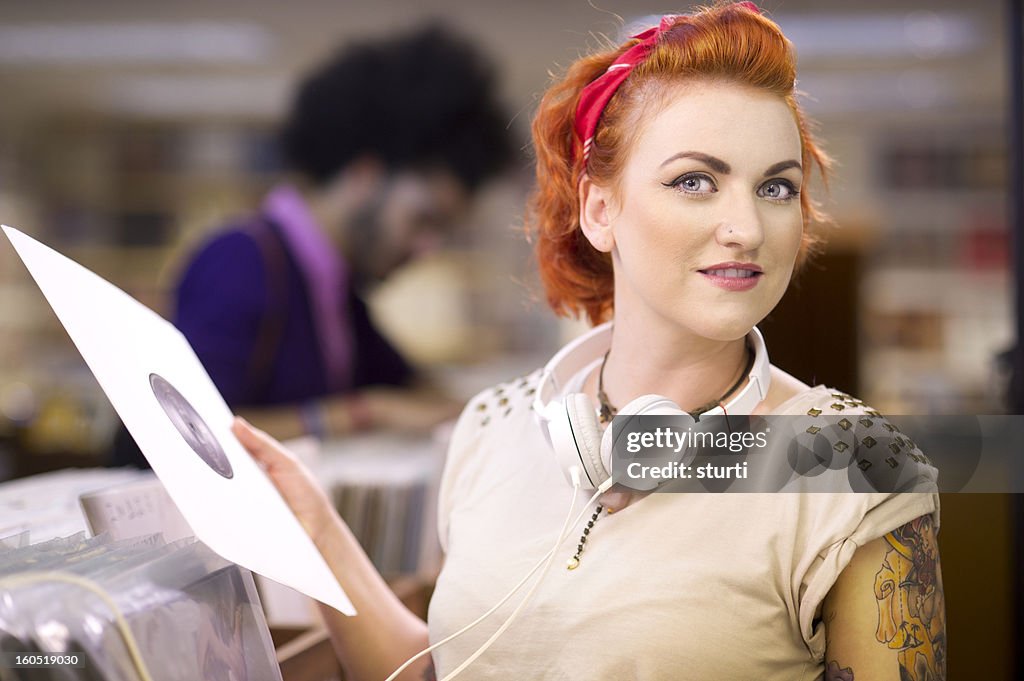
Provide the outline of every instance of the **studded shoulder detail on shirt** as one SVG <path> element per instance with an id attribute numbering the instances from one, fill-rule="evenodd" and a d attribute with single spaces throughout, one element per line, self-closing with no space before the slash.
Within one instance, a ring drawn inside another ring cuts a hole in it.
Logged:
<path id="1" fill-rule="evenodd" d="M 469 407 L 478 418 L 478 424 L 481 428 L 485 428 L 493 423 L 495 419 L 504 419 L 519 410 L 531 408 L 543 370 L 539 369 L 528 375 L 519 377 L 510 381 L 504 382 L 483 391 L 473 400 Z"/>
<path id="2" fill-rule="evenodd" d="M 825 428 L 834 432 L 832 448 L 840 454 L 853 447 L 853 455 L 859 467 L 865 471 L 875 465 L 885 465 L 896 469 L 900 464 L 899 457 L 905 456 L 920 464 L 931 465 L 929 461 L 909 436 L 901 432 L 899 428 L 880 413 L 860 400 L 840 391 L 832 390 L 826 392 L 804 412 L 811 422 L 802 431 L 812 436 L 821 434 Z"/>

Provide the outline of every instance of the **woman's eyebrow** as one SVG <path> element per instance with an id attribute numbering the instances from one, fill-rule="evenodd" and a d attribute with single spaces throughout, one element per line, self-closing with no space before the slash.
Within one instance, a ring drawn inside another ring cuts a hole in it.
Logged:
<path id="1" fill-rule="evenodd" d="M 701 152 L 691 151 L 684 151 L 673 155 L 664 161 L 660 167 L 663 167 L 675 160 L 682 158 L 691 158 L 703 162 L 716 172 L 723 174 L 729 174 L 731 171 L 731 166 L 727 163 L 715 157 Z"/>
<path id="2" fill-rule="evenodd" d="M 777 163 L 769 167 L 764 173 L 764 177 L 768 177 L 790 168 L 796 168 L 802 172 L 802 166 L 797 160 L 789 160 Z"/>
<path id="3" fill-rule="evenodd" d="M 705 153 L 694 151 L 684 151 L 673 155 L 664 161 L 661 165 L 661 168 L 676 160 L 683 158 L 691 158 L 702 162 L 709 166 L 712 170 L 721 174 L 729 174 L 731 171 L 731 166 L 723 160 Z M 764 173 L 764 178 L 781 172 L 790 168 L 796 168 L 802 172 L 802 165 L 796 160 L 791 159 L 774 164 L 767 169 Z"/>

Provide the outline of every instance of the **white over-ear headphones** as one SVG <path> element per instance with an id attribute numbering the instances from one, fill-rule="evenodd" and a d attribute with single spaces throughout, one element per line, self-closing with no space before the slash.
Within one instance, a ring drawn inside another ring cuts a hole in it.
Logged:
<path id="1" fill-rule="evenodd" d="M 612 324 L 607 323 L 597 327 L 566 345 L 545 365 L 536 393 L 533 408 L 543 430 L 567 479 L 571 482 L 571 469 L 582 469 L 584 489 L 606 489 L 612 485 L 611 464 L 613 447 L 612 428 L 608 426 L 602 435 L 591 400 L 585 393 L 562 394 L 568 382 L 583 370 L 599 361 L 610 347 Z M 701 415 L 750 414 L 767 395 L 770 384 L 770 365 L 763 337 L 755 326 L 747 336 L 747 341 L 754 352 L 754 359 L 746 386 L 730 401 Z M 669 398 L 659 395 L 644 395 L 633 400 L 619 410 L 619 416 L 690 416 Z"/>

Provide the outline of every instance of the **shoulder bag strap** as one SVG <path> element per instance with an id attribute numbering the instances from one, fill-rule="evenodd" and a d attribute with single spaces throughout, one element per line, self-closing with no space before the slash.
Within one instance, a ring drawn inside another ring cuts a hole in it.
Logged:
<path id="1" fill-rule="evenodd" d="M 266 276 L 266 305 L 250 359 L 247 372 L 248 384 L 254 387 L 253 401 L 267 397 L 273 374 L 273 364 L 280 346 L 287 318 L 287 269 L 286 256 L 281 238 L 275 231 L 272 221 L 262 216 L 248 231 L 260 250 Z"/>

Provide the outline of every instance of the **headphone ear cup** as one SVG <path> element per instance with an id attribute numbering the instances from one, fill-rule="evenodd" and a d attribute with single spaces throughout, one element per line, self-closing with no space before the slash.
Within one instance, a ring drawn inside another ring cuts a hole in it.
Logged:
<path id="1" fill-rule="evenodd" d="M 605 430 L 604 444 L 604 463 L 608 471 L 613 470 L 613 449 L 615 445 L 615 436 L 621 437 L 630 430 L 631 420 L 641 416 L 657 416 L 684 417 L 692 422 L 692 417 L 680 408 L 677 403 L 664 396 L 655 394 L 648 394 L 637 398 L 625 405 L 619 412 L 615 419 L 620 423 L 617 429 L 613 423 Z M 633 489 L 643 491 L 650 491 L 656 489 L 660 483 L 655 479 L 631 480 L 627 486 Z"/>
<path id="2" fill-rule="evenodd" d="M 603 443 L 605 439 L 597 422 L 597 416 L 589 397 L 583 393 L 572 393 L 565 398 L 566 411 L 585 477 L 595 489 L 611 476 L 603 458 Z M 610 446 L 610 436 L 607 440 Z M 610 458 L 610 448 L 607 454 Z M 610 428 L 605 432 L 610 432 Z"/>

